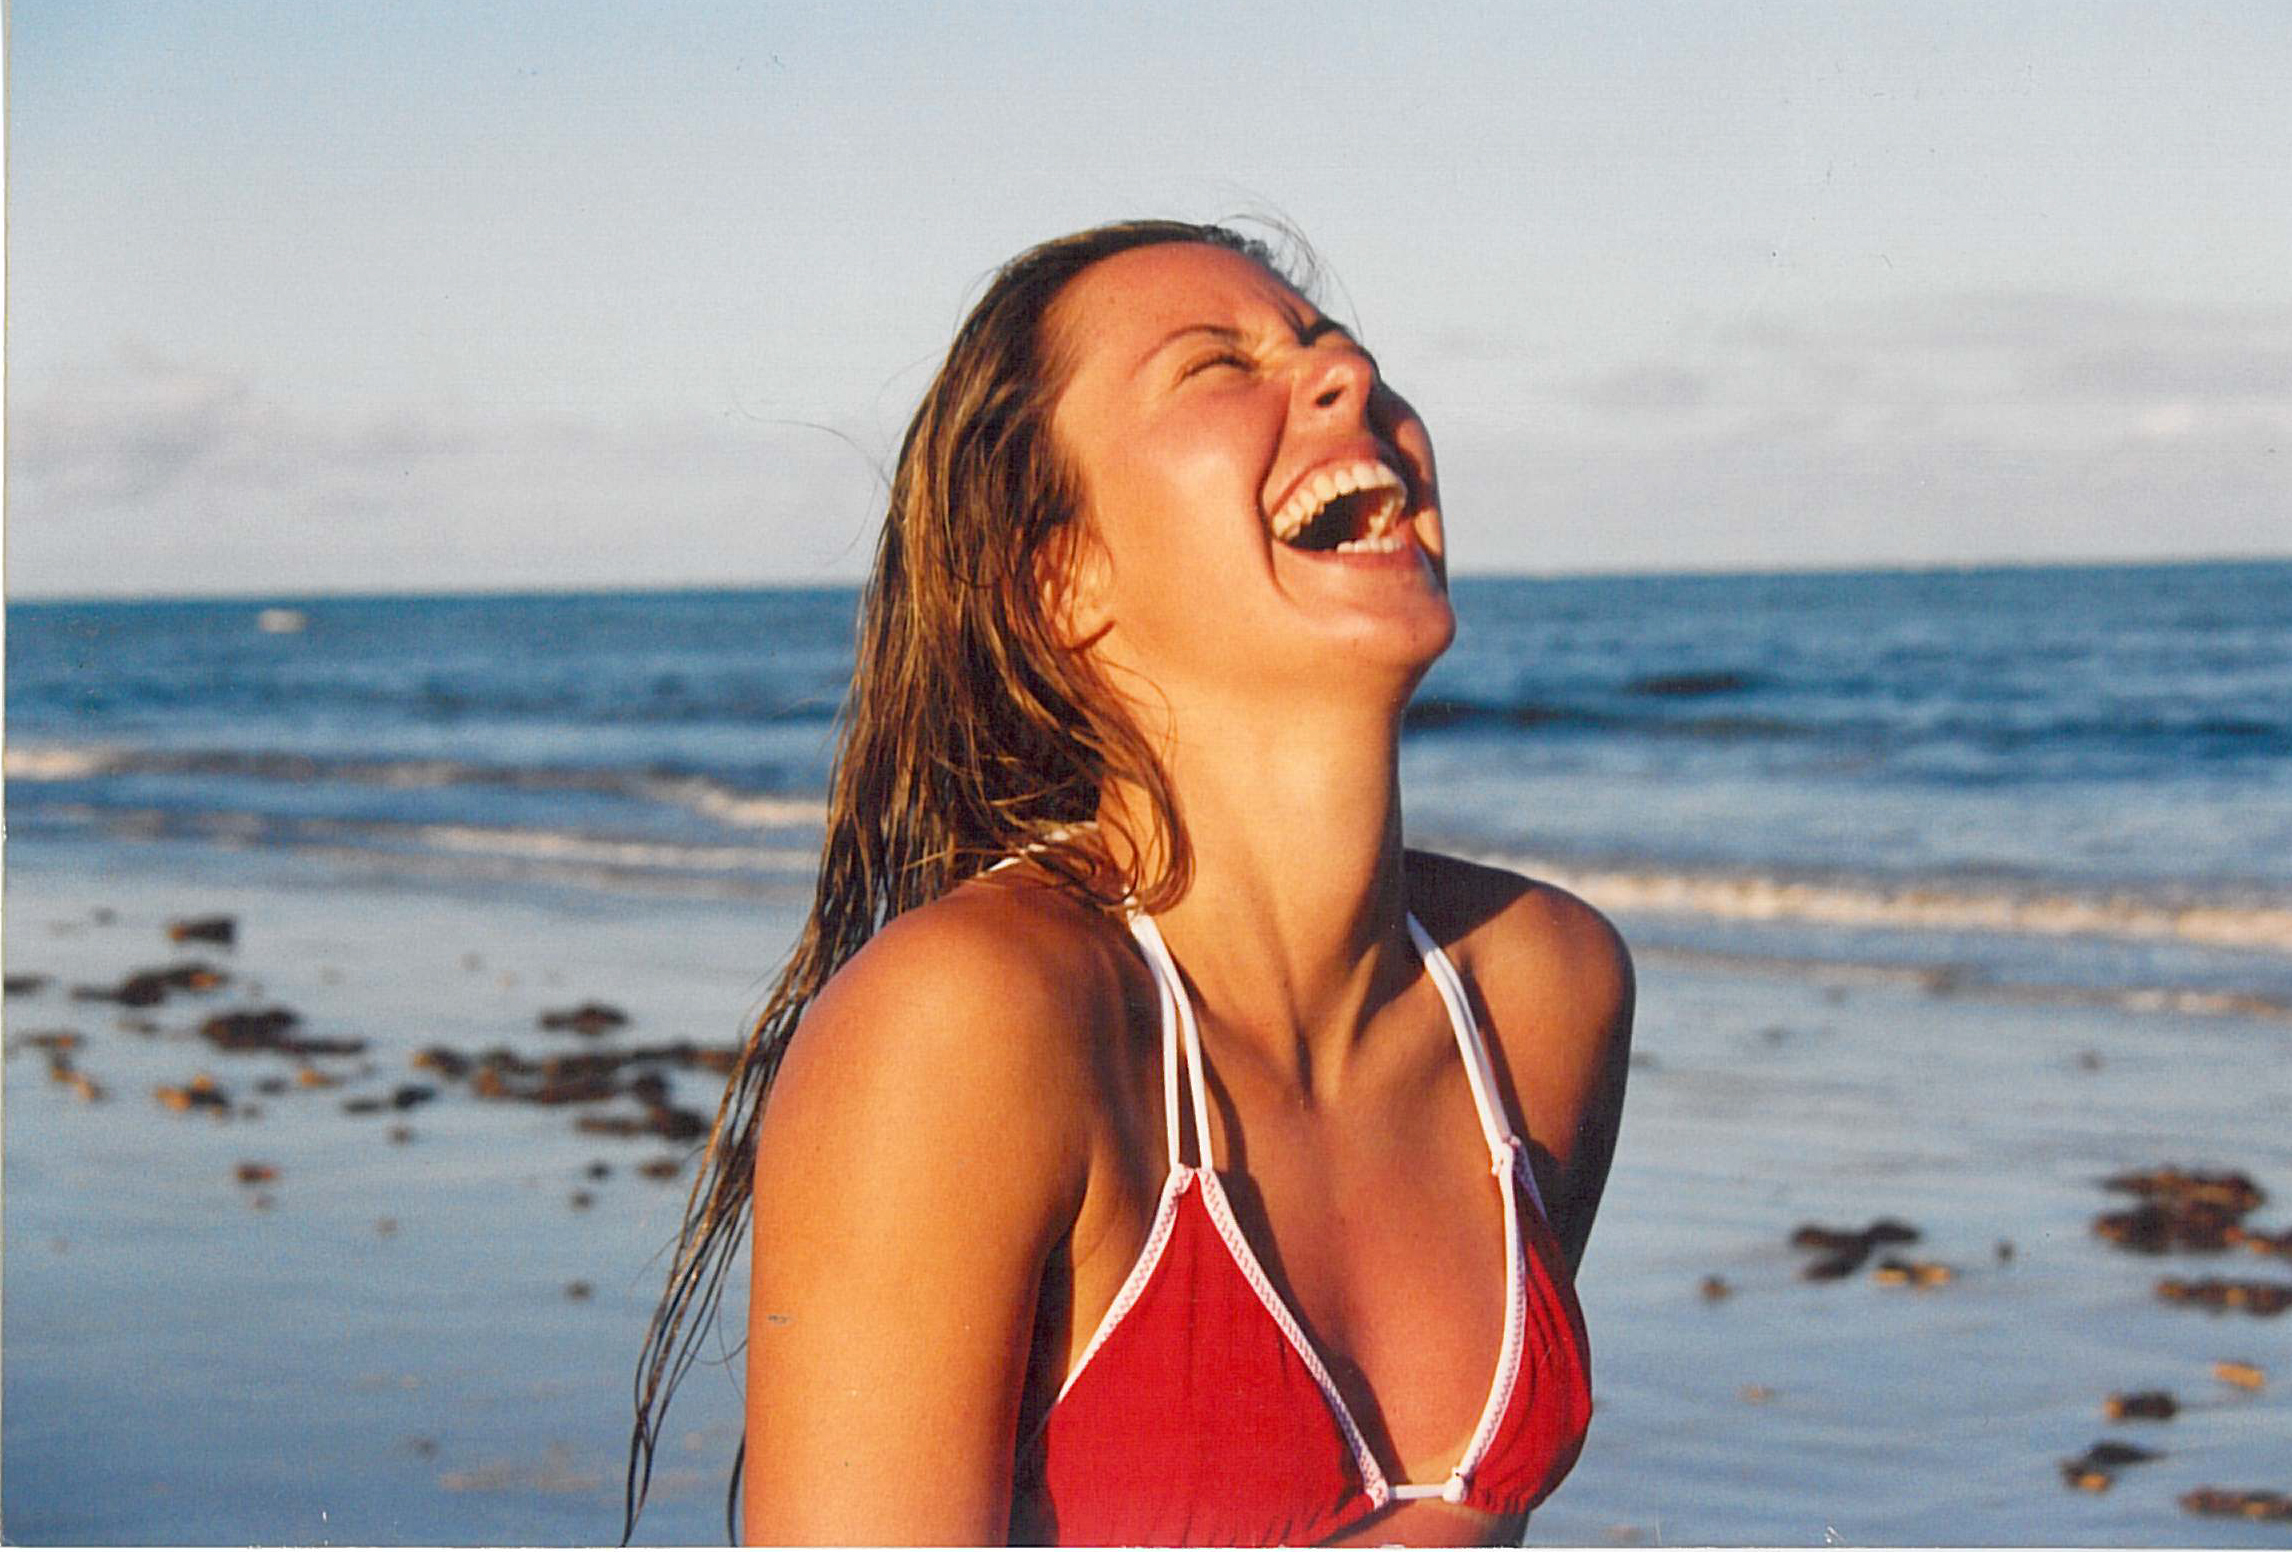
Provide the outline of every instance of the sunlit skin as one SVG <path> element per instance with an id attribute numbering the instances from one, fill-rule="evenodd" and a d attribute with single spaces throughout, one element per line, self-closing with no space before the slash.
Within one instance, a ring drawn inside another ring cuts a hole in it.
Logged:
<path id="1" fill-rule="evenodd" d="M 1226 249 L 1175 244 L 1136 249 L 1094 265 L 1067 288 L 1050 320 L 1066 371 L 1054 432 L 1086 498 L 1072 563 L 1055 579 L 1060 630 L 1105 669 L 1163 755 L 1196 853 L 1194 885 L 1159 921 L 1197 996 L 1214 1098 L 1214 1149 L 1245 1229 L 1395 1481 L 1440 1482 L 1461 1455 L 1487 1398 L 1501 1338 L 1505 1266 L 1502 1212 L 1452 1033 L 1401 924 L 1413 908 L 1475 989 L 1509 1103 L 1570 1262 L 1582 1253 L 1612 1153 L 1632 1013 L 1630 964 L 1608 924 L 1565 893 L 1489 869 L 1401 849 L 1397 772 L 1400 710 L 1454 631 L 1430 437 L 1363 349 L 1275 275 Z M 831 981 L 809 1010 L 770 1097 L 759 1142 L 749 1360 L 746 1535 L 774 1542 L 997 1542 L 1007 1535 L 1015 1442 L 1036 1424 L 1141 1252 L 1165 1174 L 1158 1024 L 1149 976 L 1122 925 L 1012 867 L 893 922 Z M 1366 457 L 1404 476 L 1404 546 L 1377 554 L 1308 553 L 1274 539 L 1266 521 L 1302 475 Z M 1516 1540 L 1521 1524 L 1416 1500 L 1356 1527 L 1352 1540 L 1448 1544 Z M 1108 820 L 1143 810 L 1110 790 Z"/>

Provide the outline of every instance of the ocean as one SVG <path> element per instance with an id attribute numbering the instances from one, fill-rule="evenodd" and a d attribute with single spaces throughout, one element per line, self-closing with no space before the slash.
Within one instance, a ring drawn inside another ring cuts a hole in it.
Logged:
<path id="1" fill-rule="evenodd" d="M 2157 997 L 2229 995 L 2292 1012 L 2292 566 L 2273 564 L 1899 573 L 1460 581 L 1460 637 L 1410 707 L 1404 779 L 1411 842 L 1490 857 L 1583 886 L 1610 909 L 1662 918 L 1665 939 L 1823 956 L 1845 953 L 2017 983 L 2052 974 L 2055 991 Z M 8 824 L 18 843 L 48 848 L 168 841 L 434 878 L 459 875 L 735 895 L 803 887 L 815 855 L 835 713 L 849 672 L 851 590 L 17 605 L 8 661 Z"/>
<path id="2" fill-rule="evenodd" d="M 1585 1292 L 1605 1395 L 1585 1463 L 1532 1527 L 1532 1540 L 2282 1542 L 2284 1528 L 2189 1516 L 2176 1496 L 2218 1472 L 2292 1492 L 2292 1322 L 2152 1308 L 2147 1267 L 2085 1233 L 2109 1170 L 2175 1163 L 2248 1169 L 2283 1200 L 2292 1174 L 2292 562 L 1864 573 L 1459 580 L 1459 638 L 1409 709 L 1402 770 L 1409 839 L 1561 881 L 1616 918 L 1642 961 L 1641 1065 Z M 787 948 L 807 898 L 857 593 L 823 590 L 16 603 L 7 615 L 8 1073 L 5 1534 L 19 1540 L 593 1540 L 614 1538 L 628 1366 L 677 1201 L 549 1116 L 516 1119 L 451 1091 L 411 1117 L 431 1144 L 339 1158 L 340 1098 L 402 1080 L 410 1053 L 437 1040 L 531 1042 L 541 1005 L 591 994 L 641 1002 L 640 1029 L 729 1041 Z M 161 1114 L 144 1093 L 206 1052 L 180 1017 L 108 1024 L 66 985 L 168 960 L 167 919 L 224 907 L 243 924 L 223 963 L 372 1041 L 341 1095 L 287 1093 L 215 1127 Z M 2100 1495 L 2064 1489 L 2053 1462 L 2094 1441 L 2110 1355 L 2200 1391 L 2199 1330 L 2228 1358 L 2276 1359 L 2274 1390 L 2219 1396 L 2212 1456 L 2182 1446 Z M 1930 1295 L 1802 1285 L 1783 1241 L 1819 1212 L 1908 1215 L 1972 1273 Z M 707 1539 L 738 1400 L 714 1385 L 645 1535 Z M 113 1070 L 98 1105 L 39 1079 L 24 1032 L 76 1033 L 79 1068 Z M 263 1209 L 195 1171 L 258 1146 L 299 1159 Z M 240 1441 L 172 1414 L 253 1387 Z M 188 1372 L 150 1396 L 153 1328 L 168 1324 Z M 2292 1277 L 2292 1265 L 2245 1256 L 2238 1275 Z M 680 1071 L 676 1090 L 705 1109 L 708 1075 Z M 566 1212 L 596 1162 L 612 1181 Z"/>

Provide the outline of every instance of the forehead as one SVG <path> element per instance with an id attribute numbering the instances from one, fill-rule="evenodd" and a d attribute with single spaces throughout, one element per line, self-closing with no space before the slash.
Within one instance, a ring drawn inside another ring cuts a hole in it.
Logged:
<path id="1" fill-rule="evenodd" d="M 1268 322 L 1300 327 L 1319 317 L 1318 309 L 1276 274 L 1249 256 L 1205 243 L 1165 243 L 1129 250 L 1095 263 L 1069 283 L 1051 311 L 1054 334 L 1069 365 L 1077 370 L 1106 357 L 1129 362 L 1174 330 L 1199 325 L 1240 328 Z"/>

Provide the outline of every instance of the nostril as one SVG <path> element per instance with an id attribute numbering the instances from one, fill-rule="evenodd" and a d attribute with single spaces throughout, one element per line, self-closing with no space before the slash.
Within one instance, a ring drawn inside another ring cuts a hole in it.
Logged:
<path id="1" fill-rule="evenodd" d="M 1332 407 L 1338 403 L 1343 394 L 1343 388 L 1333 387 L 1324 391 L 1316 397 L 1315 402 L 1316 407 L 1326 409 Z"/>

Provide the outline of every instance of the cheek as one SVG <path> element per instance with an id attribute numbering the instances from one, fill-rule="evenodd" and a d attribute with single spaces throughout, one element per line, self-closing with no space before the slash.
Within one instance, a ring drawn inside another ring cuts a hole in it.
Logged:
<path id="1" fill-rule="evenodd" d="M 1258 487 L 1249 472 L 1204 439 L 1177 437 L 1152 447 L 1141 446 L 1104 461 L 1094 512 L 1117 571 L 1144 577 L 1170 576 L 1188 580 L 1194 587 L 1264 547 L 1263 523 L 1258 515 Z"/>

